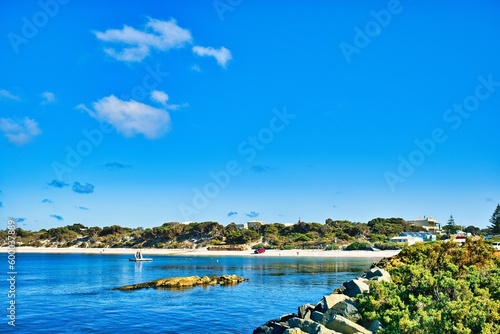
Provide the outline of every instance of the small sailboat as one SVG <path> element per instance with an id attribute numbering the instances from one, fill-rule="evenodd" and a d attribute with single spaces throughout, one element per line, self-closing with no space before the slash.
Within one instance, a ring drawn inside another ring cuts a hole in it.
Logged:
<path id="1" fill-rule="evenodd" d="M 151 258 L 147 258 L 143 257 L 142 253 L 141 251 L 137 251 L 134 255 L 134 258 L 130 258 L 129 261 L 141 262 L 142 261 L 153 261 L 153 259 Z"/>

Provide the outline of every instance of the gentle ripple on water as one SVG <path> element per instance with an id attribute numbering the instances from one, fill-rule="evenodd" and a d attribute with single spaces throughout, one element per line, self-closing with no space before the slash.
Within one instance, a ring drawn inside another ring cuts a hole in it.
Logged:
<path id="1" fill-rule="evenodd" d="M 232 333 L 251 333 L 254 328 L 271 319 L 286 313 L 297 312 L 298 305 L 318 302 L 322 296 L 330 293 L 345 281 L 355 277 L 367 269 L 376 259 L 364 259 L 261 257 L 203 257 L 157 256 L 149 263 L 129 263 L 128 256 L 116 255 L 45 254 L 18 254 L 17 305 L 16 333 Z M 250 279 L 236 286 L 219 286 L 199 287 L 182 291 L 163 289 L 150 289 L 125 292 L 111 289 L 115 287 L 166 277 L 198 275 L 218 275 L 237 274 Z M 0 326 L 0 332 L 14 332 L 6 322 Z"/>

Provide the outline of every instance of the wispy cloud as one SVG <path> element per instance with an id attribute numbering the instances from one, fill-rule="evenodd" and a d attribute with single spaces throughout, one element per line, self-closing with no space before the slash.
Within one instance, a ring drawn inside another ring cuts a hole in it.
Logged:
<path id="1" fill-rule="evenodd" d="M 4 202 L 0 201 L 0 208 L 3 207 L 3 203 Z"/>
<path id="2" fill-rule="evenodd" d="M 168 103 L 169 98 L 168 94 L 163 91 L 153 90 L 150 97 L 152 101 L 159 103 L 163 106 L 164 109 L 171 110 L 175 110 L 180 109 L 181 105 Z M 184 104 L 181 106 L 185 106 L 185 104 Z"/>
<path id="3" fill-rule="evenodd" d="M 255 165 L 251 167 L 251 170 L 256 173 L 261 173 L 270 172 L 274 170 L 274 168 L 269 166 L 261 165 Z"/>
<path id="4" fill-rule="evenodd" d="M 251 212 L 246 214 L 246 216 L 251 218 L 255 218 L 259 216 L 259 213 L 253 211 Z"/>
<path id="5" fill-rule="evenodd" d="M 19 217 L 17 218 L 13 218 L 11 219 L 17 222 L 17 223 L 21 223 L 27 220 L 26 219 L 26 218 Z"/>
<path id="6" fill-rule="evenodd" d="M 41 103 L 42 105 L 46 105 L 55 102 L 55 94 L 51 92 L 45 91 L 47 92 L 44 92 L 40 95 L 42 98 L 43 99 Z"/>
<path id="7" fill-rule="evenodd" d="M 116 45 L 111 47 L 105 47 L 104 52 L 108 55 L 118 60 L 128 62 L 139 62 L 151 54 L 151 50 L 165 51 L 176 48 L 182 48 L 187 44 L 192 42 L 192 37 L 190 31 L 177 25 L 176 20 L 172 19 L 165 21 L 150 18 L 143 29 L 138 29 L 125 25 L 120 29 L 109 29 L 103 32 L 94 32 L 95 36 L 100 40 L 107 43 Z"/>
<path id="8" fill-rule="evenodd" d="M 122 164 L 118 162 L 113 162 L 109 163 L 105 163 L 103 167 L 107 169 L 109 171 L 117 171 L 119 170 L 133 168 L 131 165 L 128 165 Z"/>
<path id="9" fill-rule="evenodd" d="M 127 137 L 131 137 L 137 134 L 141 134 L 150 139 L 155 139 L 160 137 L 167 133 L 171 125 L 170 115 L 164 109 L 156 108 L 151 106 L 134 100 L 124 101 L 112 95 L 93 103 L 94 111 L 87 108 L 82 104 L 78 105 L 77 109 L 86 111 L 90 116 L 99 121 L 105 121 L 112 125 L 118 132 Z"/>
<path id="10" fill-rule="evenodd" d="M 232 211 L 228 213 L 227 216 L 230 217 L 237 215 L 238 215 L 238 213 L 234 211 Z"/>
<path id="11" fill-rule="evenodd" d="M 3 99 L 17 101 L 21 101 L 21 98 L 17 95 L 14 94 L 9 91 L 4 89 L 0 89 L 0 98 Z"/>
<path id="12" fill-rule="evenodd" d="M 190 69 L 195 72 L 201 72 L 201 68 L 197 65 L 195 64 L 191 66 Z"/>
<path id="13" fill-rule="evenodd" d="M 168 96 L 165 92 L 156 90 L 153 90 L 151 93 L 151 98 L 152 100 L 162 104 L 165 105 L 166 105 L 169 98 Z"/>
<path id="14" fill-rule="evenodd" d="M 75 207 L 81 210 L 87 211 L 90 209 L 87 207 L 81 206 L 77 206 Z"/>
<path id="15" fill-rule="evenodd" d="M 224 47 L 217 49 L 211 47 L 193 46 L 192 50 L 196 55 L 201 56 L 207 56 L 214 57 L 219 65 L 225 69 L 228 63 L 232 58 L 231 51 Z"/>
<path id="16" fill-rule="evenodd" d="M 44 199 L 40 202 L 42 203 L 53 204 L 54 202 L 52 200 L 48 199 Z"/>
<path id="17" fill-rule="evenodd" d="M 50 183 L 47 183 L 47 185 L 52 187 L 59 188 L 63 188 L 67 186 L 69 186 L 70 185 L 62 181 L 57 180 L 53 179 Z"/>
<path id="18" fill-rule="evenodd" d="M 59 216 L 61 215 L 59 215 L 53 214 L 49 216 L 53 218 L 54 218 L 59 221 L 63 221 L 64 220 L 63 217 Z"/>
<path id="19" fill-rule="evenodd" d="M 77 193 L 84 194 L 89 194 L 94 192 L 94 186 L 91 184 L 87 183 L 84 185 L 83 185 L 78 182 L 74 182 L 72 186 L 72 190 Z"/>
<path id="20" fill-rule="evenodd" d="M 16 120 L 9 118 L 0 118 L 0 129 L 4 134 L 8 141 L 12 143 L 20 146 L 25 144 L 33 138 L 38 135 L 42 132 L 35 120 L 34 120 L 27 117 L 21 120 Z"/>
<path id="21" fill-rule="evenodd" d="M 485 200 L 487 202 L 492 202 L 493 200 L 494 199 L 490 197 L 486 197 Z"/>

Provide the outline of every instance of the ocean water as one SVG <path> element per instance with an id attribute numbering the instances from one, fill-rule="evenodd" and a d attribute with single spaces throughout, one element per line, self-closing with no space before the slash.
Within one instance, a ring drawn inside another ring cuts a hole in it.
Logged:
<path id="1" fill-rule="evenodd" d="M 0 324 L 0 333 L 232 333 L 251 333 L 253 329 L 271 319 L 287 313 L 297 312 L 297 307 L 305 303 L 316 303 L 325 295 L 330 293 L 344 282 L 353 278 L 369 268 L 378 259 L 357 259 L 282 257 L 217 257 L 153 256 L 154 262 L 140 263 L 128 262 L 129 255 L 38 254 L 17 254 L 16 299 L 16 328 L 9 326 L 7 314 L 8 301 L 7 294 L 9 288 L 7 280 L 2 280 L 1 291 L 5 291 L 2 298 L 3 320 Z M 250 280 L 235 286 L 220 286 L 198 287 L 186 290 L 147 289 L 132 291 L 116 291 L 111 288 L 167 277 L 199 275 L 238 274 Z M 7 269 L 7 254 L 2 254 L 5 265 Z"/>

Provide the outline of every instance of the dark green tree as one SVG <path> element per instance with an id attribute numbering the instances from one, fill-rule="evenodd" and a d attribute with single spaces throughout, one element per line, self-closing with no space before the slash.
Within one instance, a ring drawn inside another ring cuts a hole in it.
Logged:
<path id="1" fill-rule="evenodd" d="M 459 228 L 460 227 L 456 226 L 455 221 L 452 215 L 450 215 L 450 219 L 449 217 L 447 224 L 442 228 L 449 234 L 455 234 Z"/>
<path id="2" fill-rule="evenodd" d="M 479 235 L 481 231 L 481 229 L 472 225 L 471 225 L 465 228 L 465 230 L 466 233 L 471 233 L 473 235 Z"/>
<path id="3" fill-rule="evenodd" d="M 489 221 L 491 225 L 490 224 L 491 232 L 494 234 L 500 234 L 500 204 L 497 204 L 497 206 L 492 216 Z"/>

